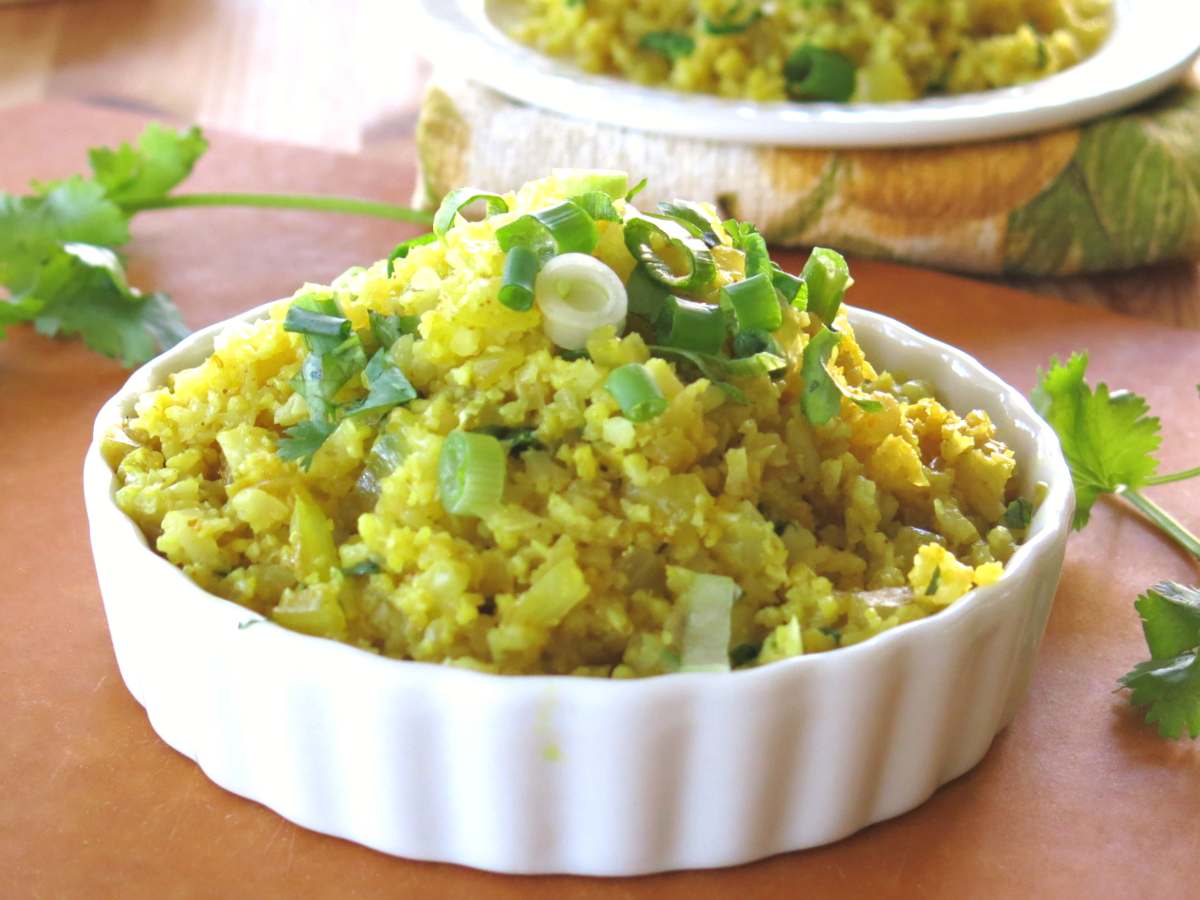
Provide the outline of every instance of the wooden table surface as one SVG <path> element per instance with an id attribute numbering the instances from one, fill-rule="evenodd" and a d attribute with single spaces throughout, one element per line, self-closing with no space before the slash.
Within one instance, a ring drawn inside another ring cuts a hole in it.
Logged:
<path id="1" fill-rule="evenodd" d="M 72 99 L 186 121 L 252 136 L 394 159 L 409 156 L 421 95 L 430 70 L 408 41 L 409 0 L 184 0 L 55 0 L 0 5 L 0 108 L 39 99 Z M 1200 328 L 1200 265 L 1177 264 L 1112 276 L 1011 281 L 1011 285 L 1060 296 L 1082 305 L 1101 306 L 1183 327 Z"/>

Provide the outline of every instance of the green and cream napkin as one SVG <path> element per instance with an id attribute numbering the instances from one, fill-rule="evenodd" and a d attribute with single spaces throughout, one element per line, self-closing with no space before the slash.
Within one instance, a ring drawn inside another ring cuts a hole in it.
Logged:
<path id="1" fill-rule="evenodd" d="M 771 242 L 781 245 L 825 245 L 863 256 L 904 261 L 972 273 L 1043 276 L 1121 270 L 1152 263 L 1200 258 L 1200 89 L 1192 82 L 1140 108 L 1071 129 L 993 143 L 938 148 L 832 151 L 745 146 L 653 135 L 559 115 L 521 104 L 481 86 L 442 80 L 429 88 L 417 132 L 423 176 L 417 202 L 430 206 L 453 187 L 469 184 L 491 189 L 539 177 L 555 166 L 619 168 L 650 179 L 640 206 L 675 197 L 711 198 L 729 215 L 756 223 Z"/>

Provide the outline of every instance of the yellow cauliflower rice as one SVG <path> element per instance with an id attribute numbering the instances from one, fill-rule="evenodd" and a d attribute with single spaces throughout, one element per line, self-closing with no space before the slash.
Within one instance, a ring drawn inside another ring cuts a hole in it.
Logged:
<path id="1" fill-rule="evenodd" d="M 570 59 L 589 72 L 615 74 L 643 84 L 762 101 L 787 99 L 880 102 L 910 100 L 932 94 L 956 94 L 1021 84 L 1070 68 L 1094 53 L 1112 31 L 1112 0 L 750 0 L 521 0 L 522 16 L 512 32 L 516 38 L 548 54 Z"/>
<path id="2" fill-rule="evenodd" d="M 227 327 L 206 360 L 139 398 L 133 415 L 103 445 L 118 478 L 117 501 L 160 553 L 203 588 L 292 628 L 403 659 L 449 663 L 493 672 L 635 677 L 688 669 L 729 669 L 833 650 L 938 612 L 998 578 L 1028 524 L 1030 505 L 1013 493 L 1014 457 L 981 410 L 959 415 L 938 402 L 930 385 L 878 372 L 865 359 L 839 301 L 848 282 L 841 257 L 818 249 L 801 279 L 773 267 L 753 227 L 719 219 L 710 205 L 679 203 L 656 214 L 640 213 L 626 196 L 624 173 L 561 172 L 489 200 L 490 216 L 474 222 L 455 214 L 478 191 L 451 194 L 431 235 L 392 260 L 348 271 L 329 286 L 307 285 L 260 320 Z M 597 285 L 621 300 L 620 316 L 563 338 L 561 326 L 595 299 Z M 718 342 L 704 351 L 678 349 L 700 340 Z M 534 260 L 535 277 L 521 277 L 521 260 Z"/>

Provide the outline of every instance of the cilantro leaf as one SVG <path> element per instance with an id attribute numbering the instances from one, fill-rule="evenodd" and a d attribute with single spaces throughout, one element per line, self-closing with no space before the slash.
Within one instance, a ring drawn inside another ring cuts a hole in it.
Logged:
<path id="1" fill-rule="evenodd" d="M 354 415 L 391 409 L 395 406 L 409 402 L 417 397 L 417 393 L 400 368 L 391 359 L 386 349 L 380 349 L 373 356 L 366 367 L 365 374 L 369 389 L 368 396 L 346 408 L 346 415 Z"/>
<path id="2" fill-rule="evenodd" d="M 1031 522 L 1033 514 L 1033 504 L 1027 498 L 1017 498 L 1008 505 L 1001 519 L 1002 524 L 1012 530 L 1022 530 L 1028 528 Z"/>
<path id="3" fill-rule="evenodd" d="M 1131 702 L 1136 706 L 1148 706 L 1146 722 L 1158 725 L 1160 736 L 1170 739 L 1179 738 L 1186 730 L 1192 738 L 1200 737 L 1200 590 L 1169 582 L 1162 582 L 1149 589 L 1135 603 L 1152 658 L 1140 664 L 1120 679 L 1120 684 L 1132 691 Z"/>
<path id="4" fill-rule="evenodd" d="M 125 142 L 116 149 L 103 147 L 93 148 L 88 154 L 96 182 L 113 202 L 121 206 L 127 206 L 161 198 L 188 177 L 197 161 L 208 150 L 208 144 L 200 129 L 194 126 L 182 132 L 156 123 L 150 123 L 139 137 L 137 147 Z"/>
<path id="5" fill-rule="evenodd" d="M 1200 737 L 1200 652 L 1193 650 L 1169 659 L 1154 659 L 1141 663 L 1119 681 L 1132 691 L 1131 702 L 1136 706 L 1148 706 L 1146 720 L 1147 724 L 1157 724 L 1160 736 L 1167 739 L 1177 739 L 1186 731 L 1192 739 Z"/>
<path id="6" fill-rule="evenodd" d="M 804 386 L 801 402 L 803 412 L 811 423 L 818 426 L 828 423 L 841 410 L 841 397 L 846 397 L 866 412 L 879 412 L 883 405 L 878 401 L 861 396 L 832 376 L 827 367 L 828 358 L 840 342 L 840 335 L 823 325 L 805 347 L 801 365 L 801 373 L 804 380 Z"/>
<path id="7" fill-rule="evenodd" d="M 1057 432 L 1071 470 L 1077 493 L 1074 527 L 1078 530 L 1087 524 L 1091 510 L 1098 497 L 1126 486 L 1132 488 L 1143 486 L 1156 472 L 1159 463 L 1154 455 L 1161 443 L 1159 419 L 1149 416 L 1149 408 L 1144 398 L 1126 391 L 1110 392 L 1106 384 L 1100 383 L 1093 392 L 1085 380 L 1088 358 L 1085 353 L 1076 353 L 1063 365 L 1053 358 L 1049 370 L 1039 374 L 1038 384 L 1031 396 L 1037 410 Z"/>
<path id="8" fill-rule="evenodd" d="M 303 469 L 308 470 L 311 466 L 316 452 L 338 427 L 334 422 L 311 419 L 285 430 L 286 437 L 280 439 L 277 448 L 278 455 L 285 461 L 298 460 Z"/>
<path id="9" fill-rule="evenodd" d="M 368 312 L 370 328 L 375 339 L 381 347 L 389 349 L 400 336 L 417 333 L 420 323 L 420 315 L 385 315 L 371 310 Z"/>
<path id="10" fill-rule="evenodd" d="M 18 300 L 29 292 L 45 263 L 62 244 L 71 242 L 116 248 L 129 240 L 126 217 L 118 207 L 106 198 L 98 185 L 74 177 L 47 187 L 39 196 L 21 197 L 0 193 L 0 281 Z"/>
<path id="11" fill-rule="evenodd" d="M 1157 659 L 1164 659 L 1200 647 L 1200 589 L 1186 587 L 1172 582 L 1163 582 L 1154 586 L 1139 598 L 1135 605 L 1142 620 L 1145 637 L 1152 656 Z"/>
<path id="12" fill-rule="evenodd" d="M 177 311 L 165 295 L 156 293 L 146 297 L 129 285 L 116 253 L 106 248 L 69 242 L 53 249 L 23 303 L 35 306 L 34 324 L 37 331 L 46 336 L 81 337 L 88 347 L 131 366 L 147 360 L 161 350 L 173 345 L 188 333 Z"/>

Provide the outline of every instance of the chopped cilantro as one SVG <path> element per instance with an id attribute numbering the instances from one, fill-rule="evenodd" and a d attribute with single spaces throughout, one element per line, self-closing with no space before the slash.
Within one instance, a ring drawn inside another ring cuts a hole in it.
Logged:
<path id="1" fill-rule="evenodd" d="M 1014 530 L 1023 530 L 1029 527 L 1033 513 L 1033 504 L 1025 498 L 1018 498 L 1010 503 L 1007 507 L 1001 521 L 1007 528 Z"/>
<path id="2" fill-rule="evenodd" d="M 843 395 L 867 412 L 879 412 L 883 408 L 881 402 L 861 396 L 833 377 L 827 366 L 828 358 L 840 342 L 840 335 L 823 326 L 805 347 L 801 367 L 804 385 L 801 403 L 804 414 L 812 424 L 819 426 L 826 424 L 839 413 Z"/>
<path id="3" fill-rule="evenodd" d="M 924 594 L 927 596 L 932 596 L 936 595 L 940 587 L 941 574 L 940 565 L 934 570 Z"/>
<path id="4" fill-rule="evenodd" d="M 673 62 L 691 55 L 695 49 L 695 41 L 689 36 L 681 32 L 667 31 L 657 31 L 644 34 L 637 45 L 642 49 L 654 52 L 666 57 Z"/>
<path id="5" fill-rule="evenodd" d="M 278 454 L 282 460 L 298 460 L 305 471 L 311 466 L 316 452 L 336 429 L 336 424 L 330 421 L 319 421 L 311 419 L 285 430 L 286 437 L 280 439 L 278 443 Z"/>
<path id="6" fill-rule="evenodd" d="M 361 400 L 347 407 L 345 411 L 348 416 L 385 410 L 409 402 L 417 397 L 417 393 L 400 368 L 390 358 L 386 349 L 379 349 L 366 365 L 365 374 L 368 386 L 368 395 Z"/>
<path id="7" fill-rule="evenodd" d="M 417 334 L 420 323 L 420 316 L 414 315 L 383 315 L 372 310 L 368 312 L 370 327 L 373 335 L 381 347 L 388 348 L 401 336 L 411 334 Z"/>

